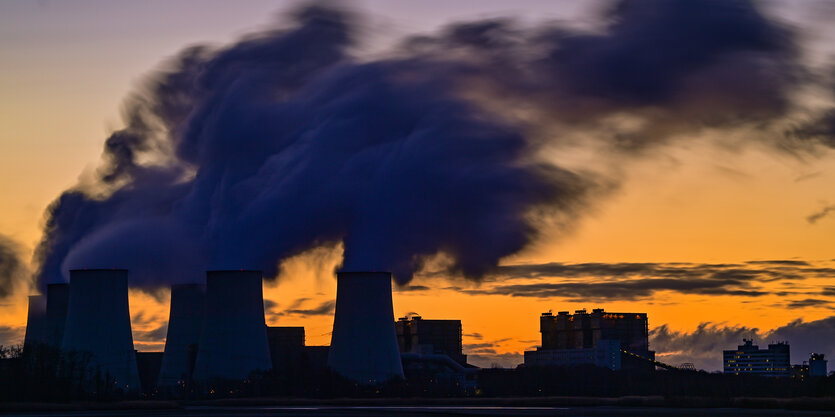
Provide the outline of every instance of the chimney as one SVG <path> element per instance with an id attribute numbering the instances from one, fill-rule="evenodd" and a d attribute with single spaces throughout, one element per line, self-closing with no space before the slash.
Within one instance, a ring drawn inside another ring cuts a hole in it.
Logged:
<path id="1" fill-rule="evenodd" d="M 59 348 L 62 342 L 67 318 L 67 311 L 69 302 L 70 290 L 69 284 L 63 283 L 47 285 L 46 309 L 46 342 L 53 347 Z"/>
<path id="2" fill-rule="evenodd" d="M 28 314 L 26 330 L 24 340 L 24 349 L 29 350 L 35 345 L 43 344 L 47 342 L 46 335 L 46 298 L 42 295 L 30 295 L 28 301 Z"/>
<path id="3" fill-rule="evenodd" d="M 64 352 L 87 352 L 91 354 L 90 366 L 111 378 L 115 385 L 129 391 L 140 390 L 135 352 L 132 338 L 128 299 L 128 271 L 120 269 L 85 269 L 70 271 L 70 292 L 64 336 L 61 347 Z"/>
<path id="4" fill-rule="evenodd" d="M 358 383 L 370 385 L 383 383 L 392 378 L 403 377 L 402 365 L 395 332 L 392 298 L 391 272 L 337 272 L 337 294 L 332 339 L 327 364 L 336 372 Z"/>
<path id="5" fill-rule="evenodd" d="M 223 379 L 245 379 L 252 371 L 271 369 L 271 361 L 265 323 L 262 290 L 262 271 L 230 270 L 228 271 L 207 271 L 205 321 L 199 344 L 193 379 L 200 381 L 205 381 L 216 378 Z"/>
<path id="6" fill-rule="evenodd" d="M 178 387 L 190 381 L 194 368 L 200 335 L 204 324 L 205 302 L 206 292 L 204 284 L 182 284 L 171 286 L 171 294 L 170 311 L 165 348 L 162 360 L 158 384 L 159 387 Z"/>

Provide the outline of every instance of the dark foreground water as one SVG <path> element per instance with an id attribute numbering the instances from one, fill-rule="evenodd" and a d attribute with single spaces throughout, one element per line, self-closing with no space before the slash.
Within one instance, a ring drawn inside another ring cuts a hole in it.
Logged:
<path id="1" fill-rule="evenodd" d="M 103 416 L 246 416 L 252 417 L 267 416 L 353 417 L 370 416 L 398 416 L 411 417 L 434 416 L 645 416 L 653 417 L 677 416 L 834 416 L 835 411 L 802 411 L 728 408 L 685 408 L 609 407 L 553 407 L 459 406 L 279 406 L 235 407 L 195 406 L 169 410 L 111 410 L 91 411 L 17 412 L 8 414 L 0 413 L 5 416 L 42 416 L 46 417 L 67 416 L 79 417 L 84 416 L 96 417 Z"/>

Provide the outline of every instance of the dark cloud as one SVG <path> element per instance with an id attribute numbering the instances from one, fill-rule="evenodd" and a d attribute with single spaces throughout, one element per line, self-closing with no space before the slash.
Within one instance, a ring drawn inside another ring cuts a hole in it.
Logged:
<path id="1" fill-rule="evenodd" d="M 20 247 L 14 242 L 0 234 L 0 300 L 6 299 L 13 294 L 15 290 L 21 287 L 30 285 L 30 275 L 27 268 L 20 255 Z"/>
<path id="2" fill-rule="evenodd" d="M 463 77 L 493 92 L 492 98 L 507 106 L 523 106 L 540 123 L 555 123 L 563 129 L 590 129 L 594 136 L 621 150 L 641 149 L 685 132 L 692 133 L 706 127 L 733 127 L 749 124 L 761 126 L 781 118 L 790 107 L 789 95 L 805 77 L 805 71 L 797 64 L 798 48 L 793 30 L 763 15 L 752 2 L 744 1 L 728 3 L 720 0 L 616 1 L 601 18 L 603 29 L 591 33 L 550 25 L 533 30 L 520 26 L 509 18 L 453 24 L 439 37 L 417 37 L 410 44 L 416 49 L 441 58 L 466 56 L 470 59 L 461 71 Z M 600 121 L 611 115 L 629 116 L 644 123 L 637 129 L 609 129 Z"/>
<path id="3" fill-rule="evenodd" d="M 394 59 L 358 63 L 348 53 L 356 31 L 353 14 L 332 6 L 310 5 L 288 14 L 287 28 L 255 35 L 217 50 L 193 48 L 186 51 L 163 72 L 153 77 L 138 98 L 129 100 L 125 129 L 115 133 L 105 143 L 104 165 L 95 184 L 75 187 L 62 195 L 49 209 L 44 237 L 37 251 L 41 282 L 59 281 L 68 268 L 121 266 L 131 270 L 131 284 L 152 286 L 162 283 L 201 280 L 203 269 L 261 268 L 267 277 L 276 277 L 278 261 L 327 242 L 344 241 L 344 269 L 392 270 L 400 283 L 406 283 L 425 258 L 443 252 L 452 257 L 451 270 L 475 278 L 497 265 L 499 260 L 522 249 L 538 232 L 526 215 L 536 206 L 546 206 L 558 212 L 571 212 L 580 206 L 592 181 L 559 167 L 534 161 L 529 140 L 518 128 L 501 122 L 459 97 L 456 89 L 438 72 L 416 77 L 413 61 Z"/>
<path id="4" fill-rule="evenodd" d="M 763 349 L 767 348 L 767 344 L 785 340 L 790 343 L 791 360 L 793 364 L 808 360 L 811 353 L 823 353 L 828 357 L 835 355 L 835 315 L 821 320 L 806 322 L 798 320 L 769 331 L 760 331 L 759 329 L 742 326 L 730 327 L 712 323 L 702 323 L 692 332 L 671 331 L 665 324 L 650 331 L 650 346 L 654 349 L 659 360 L 673 365 L 678 365 L 685 362 L 692 362 L 697 368 L 713 371 L 722 369 L 722 351 L 734 349 L 743 342 L 742 338 L 753 339 Z"/>
<path id="5" fill-rule="evenodd" d="M 119 267 L 131 269 L 131 285 L 148 286 L 202 280 L 204 269 L 262 268 L 268 278 L 275 277 L 281 260 L 324 244 L 344 243 L 344 269 L 391 270 L 402 285 L 439 252 L 449 257 L 444 272 L 476 279 L 495 271 L 500 260 L 521 251 L 540 236 L 539 219 L 555 218 L 567 232 L 586 209 L 620 182 L 597 172 L 625 164 L 611 160 L 612 149 L 639 150 L 706 128 L 765 128 L 785 115 L 791 93 L 803 78 L 793 31 L 763 15 L 752 2 L 662 0 L 613 2 L 596 33 L 578 31 L 557 23 L 525 28 L 509 18 L 457 23 L 435 34 L 412 38 L 388 55 L 359 59 L 353 55 L 362 19 L 333 4 L 309 4 L 285 14 L 282 26 L 218 48 L 194 47 L 184 50 L 125 101 L 125 127 L 105 140 L 103 163 L 95 180 L 69 189 L 49 206 L 43 238 L 36 252 L 40 284 L 65 280 L 68 267 Z M 582 171 L 543 161 L 542 145 L 574 145 L 577 133 L 594 133 L 580 145 L 607 149 Z M 670 265 L 658 285 L 672 287 L 694 285 L 706 293 L 724 290 L 697 280 L 749 280 L 751 271 L 717 267 L 716 277 L 686 278 L 673 272 L 699 273 Z M 612 116 L 634 119 L 636 128 L 609 127 L 603 121 Z M 623 264 L 639 274 L 648 267 L 661 274 L 659 265 Z M 623 284 L 637 295 L 651 284 Z M 757 295 L 751 288 L 735 288 L 736 294 Z M 639 152 L 614 153 L 620 157 L 645 155 Z"/>
<path id="6" fill-rule="evenodd" d="M 465 352 L 481 353 L 485 351 L 485 350 L 489 350 L 489 353 L 495 353 L 495 349 L 496 345 L 495 343 L 475 343 L 473 344 L 463 344 L 463 348 Z"/>
<path id="7" fill-rule="evenodd" d="M 789 31 L 769 20 L 749 2 L 661 0 L 657 1 L 618 1 L 609 13 L 610 26 L 603 34 L 572 36 L 559 32 L 555 34 L 555 46 L 548 58 L 558 77 L 577 93 L 586 96 L 598 96 L 626 106 L 675 104 L 688 106 L 704 98 L 724 104 L 738 103 L 745 107 L 733 110 L 737 118 L 744 112 L 772 114 L 780 112 L 786 104 L 786 90 L 793 80 L 791 63 L 796 52 Z M 705 91 L 696 91 L 697 86 L 710 88 Z"/>
<path id="8" fill-rule="evenodd" d="M 781 261 L 750 261 L 743 264 L 702 264 L 680 263 L 592 263 L 570 264 L 558 263 L 511 265 L 498 268 L 493 279 L 522 278 L 541 278 L 545 277 L 574 278 L 600 277 L 609 278 L 644 277 L 682 279 L 721 279 L 747 281 L 757 280 L 762 281 L 801 279 L 813 276 L 835 277 L 835 269 L 825 268 L 804 268 L 808 263 L 801 261 Z"/>
<path id="9" fill-rule="evenodd" d="M 801 143 L 821 144 L 830 147 L 835 147 L 835 109 L 831 109 L 815 118 L 788 131 L 786 136 Z M 812 216 L 810 216 L 809 221 L 813 224 Z"/>
<path id="10" fill-rule="evenodd" d="M 318 306 L 314 308 L 310 309 L 289 309 L 284 311 L 285 314 L 292 314 L 304 316 L 327 315 L 332 315 L 334 311 L 335 307 L 335 301 L 331 300 L 332 301 L 326 301 L 322 303 Z"/>
<path id="11" fill-rule="evenodd" d="M 654 292 L 667 290 L 687 294 L 720 295 L 731 295 L 756 297 L 768 294 L 762 291 L 743 289 L 729 289 L 725 287 L 748 286 L 744 281 L 723 279 L 663 279 L 643 279 L 603 282 L 599 283 L 590 282 L 574 283 L 544 283 L 509 285 L 501 285 L 485 290 L 463 290 L 463 292 L 472 294 L 507 295 L 518 297 L 536 297 L 540 298 L 559 297 L 565 297 L 578 300 L 591 299 L 611 299 L 632 300 L 651 296 Z"/>
<path id="12" fill-rule="evenodd" d="M 25 332 L 25 327 L 2 325 L 0 325 L 0 346 L 9 346 L 21 344 L 23 343 Z"/>
<path id="13" fill-rule="evenodd" d="M 523 353 L 502 353 L 486 352 L 484 353 L 467 353 L 467 361 L 469 364 L 484 368 L 498 367 L 507 368 L 514 368 L 523 362 Z"/>
<path id="14" fill-rule="evenodd" d="M 830 296 L 835 296 L 835 287 L 826 287 L 821 291 L 821 295 Z"/>
<path id="15" fill-rule="evenodd" d="M 797 260 L 758 260 L 756 261 L 747 261 L 746 264 L 759 265 L 776 265 L 797 266 L 810 266 L 809 262 Z"/>
<path id="16" fill-rule="evenodd" d="M 798 363 L 808 360 L 811 353 L 823 353 L 829 358 L 835 357 L 835 316 L 831 316 L 817 321 L 804 322 L 799 319 L 792 322 L 784 326 L 779 327 L 768 333 L 764 336 L 764 340 L 773 341 L 788 341 L 791 346 L 792 363 Z"/>
<path id="17" fill-rule="evenodd" d="M 265 311 L 269 312 L 275 309 L 280 306 L 277 302 L 264 298 L 263 303 L 264 301 L 264 307 Z"/>
<path id="18" fill-rule="evenodd" d="M 419 285 L 400 285 L 395 287 L 395 291 L 400 292 L 408 292 L 421 291 L 425 291 L 431 289 L 427 286 Z"/>
<path id="19" fill-rule="evenodd" d="M 829 306 L 833 303 L 831 301 L 819 299 L 807 298 L 808 299 L 797 300 L 793 300 L 786 304 L 786 307 L 794 309 L 797 308 L 815 307 L 822 306 Z"/>
<path id="20" fill-rule="evenodd" d="M 486 277 L 486 283 L 476 288 L 448 287 L 444 289 L 472 294 L 517 296 L 522 297 L 564 297 L 576 300 L 593 299 L 624 299 L 631 300 L 649 297 L 658 291 L 673 291 L 685 294 L 757 297 L 769 294 L 781 296 L 789 296 L 805 293 L 795 290 L 788 282 L 816 278 L 835 278 L 835 269 L 819 266 L 806 261 L 784 260 L 759 260 L 735 264 L 651 263 L 593 263 L 571 264 L 557 263 L 513 265 L 499 267 L 496 273 Z M 782 283 L 784 290 L 778 291 L 762 288 L 762 283 Z M 520 279 L 539 281 L 516 284 L 499 283 Z"/>
<path id="21" fill-rule="evenodd" d="M 166 323 L 152 330 L 148 331 L 134 331 L 133 336 L 135 341 L 150 343 L 163 343 L 167 335 L 167 328 L 168 324 Z"/>
<path id="22" fill-rule="evenodd" d="M 464 333 L 463 336 L 468 337 L 470 337 L 476 339 L 483 339 L 483 335 L 477 332 L 472 332 L 474 333 Z"/>
<path id="23" fill-rule="evenodd" d="M 811 224 L 815 224 L 816 223 L 827 216 L 832 212 L 835 212 L 835 205 L 831 205 L 825 207 L 818 211 L 806 217 L 807 222 Z"/>

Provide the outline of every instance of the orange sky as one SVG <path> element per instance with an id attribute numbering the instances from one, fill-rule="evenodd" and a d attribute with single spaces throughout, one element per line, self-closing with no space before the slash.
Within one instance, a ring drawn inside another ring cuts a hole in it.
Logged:
<path id="1" fill-rule="evenodd" d="M 621 168 L 628 173 L 619 189 L 606 196 L 570 229 L 542 224 L 543 238 L 503 264 L 537 263 L 640 262 L 737 263 L 755 260 L 784 259 L 808 261 L 819 267 L 834 267 L 835 213 L 811 224 L 806 217 L 835 202 L 835 151 L 820 151 L 813 155 L 792 155 L 761 147 L 721 147 L 722 137 L 708 137 L 683 148 L 658 148 L 653 158 L 637 158 Z M 232 17 L 227 25 L 197 24 L 192 32 L 164 28 L 143 47 L 137 38 L 116 36 L 108 41 L 105 32 L 68 41 L 63 47 L 58 41 L 61 33 L 27 32 L 11 50 L 12 39 L 0 43 L 0 59 L 4 64 L 0 83 L 0 232 L 22 244 L 27 260 L 40 237 L 44 211 L 51 200 L 97 167 L 103 140 L 109 132 L 120 127 L 118 106 L 131 87 L 161 59 L 189 43 L 204 39 L 225 40 L 247 28 L 265 22 L 263 10 L 275 10 L 274 2 L 264 2 Z M 831 304 L 788 309 L 785 302 L 810 298 L 808 294 L 835 284 L 835 275 L 803 280 L 796 295 L 754 297 L 725 295 L 696 295 L 664 290 L 628 301 L 596 300 L 581 302 L 564 297 L 545 298 L 466 294 L 463 289 L 490 289 L 500 282 L 478 284 L 454 278 L 418 278 L 410 284 L 430 287 L 426 290 L 394 292 L 395 318 L 415 311 L 426 318 L 462 319 L 465 345 L 492 343 L 495 353 L 485 351 L 478 365 L 511 364 L 519 359 L 502 359 L 501 354 L 517 354 L 539 343 L 538 318 L 540 312 L 602 307 L 610 311 L 648 312 L 651 328 L 667 323 L 674 330 L 688 331 L 705 322 L 773 329 L 796 319 L 811 321 L 833 316 L 833 297 L 814 296 Z M 303 255 L 286 261 L 279 282 L 264 284 L 265 298 L 279 304 L 266 314 L 269 325 L 305 326 L 308 344 L 328 344 L 332 315 L 280 314 L 287 309 L 313 309 L 335 298 L 335 280 L 329 272 L 340 262 L 341 248 L 319 248 L 316 256 Z M 163 339 L 150 340 L 142 334 L 157 329 L 167 321 L 167 298 L 158 299 L 136 291 L 130 297 L 134 334 L 138 350 L 161 350 Z M 0 326 L 12 329 L 5 343 L 20 342 L 26 318 L 26 291 L 22 290 L 9 299 L 0 301 Z M 401 17 L 407 28 L 436 26 L 429 14 L 411 20 Z M 764 292 L 780 291 L 785 280 L 759 284 Z M 573 8 L 550 10 L 551 15 L 565 17 L 578 12 Z M 60 52 L 62 47 L 78 50 L 74 58 Z M 535 282 L 515 279 L 514 284 Z"/>

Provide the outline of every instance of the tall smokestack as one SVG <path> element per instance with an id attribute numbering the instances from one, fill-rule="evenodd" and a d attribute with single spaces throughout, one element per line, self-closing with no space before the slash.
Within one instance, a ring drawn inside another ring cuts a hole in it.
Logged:
<path id="1" fill-rule="evenodd" d="M 47 343 L 46 314 L 47 305 L 46 304 L 46 298 L 42 295 L 29 295 L 27 326 L 24 341 L 24 349 L 29 349 L 33 346 L 39 344 Z"/>
<path id="2" fill-rule="evenodd" d="M 128 271 L 116 269 L 70 270 L 70 292 L 65 331 L 61 347 L 65 352 L 74 351 L 91 353 L 91 366 L 99 369 L 102 375 L 109 375 L 118 386 L 128 390 L 140 390 L 135 352 L 132 338 L 128 299 Z"/>
<path id="3" fill-rule="evenodd" d="M 57 284 L 51 284 L 47 285 L 46 314 L 46 343 L 56 348 L 60 347 L 62 342 L 66 323 L 69 300 L 70 290 L 69 284 L 61 283 Z"/>
<path id="4" fill-rule="evenodd" d="M 262 271 L 207 271 L 205 322 L 200 340 L 194 374 L 194 380 L 203 381 L 214 378 L 229 379 L 245 379 L 252 371 L 271 369 L 271 362 L 265 322 L 262 289 Z"/>
<path id="5" fill-rule="evenodd" d="M 361 384 L 378 384 L 395 377 L 403 378 L 403 370 L 394 326 L 391 279 L 391 272 L 337 272 L 337 294 L 332 339 L 327 364 L 336 372 Z"/>
<path id="6" fill-rule="evenodd" d="M 203 284 L 182 284 L 171 286 L 171 302 L 166 341 L 158 383 L 158 387 L 173 387 L 180 386 L 190 380 L 193 373 L 200 336 L 204 324 L 205 302 L 206 290 Z"/>

